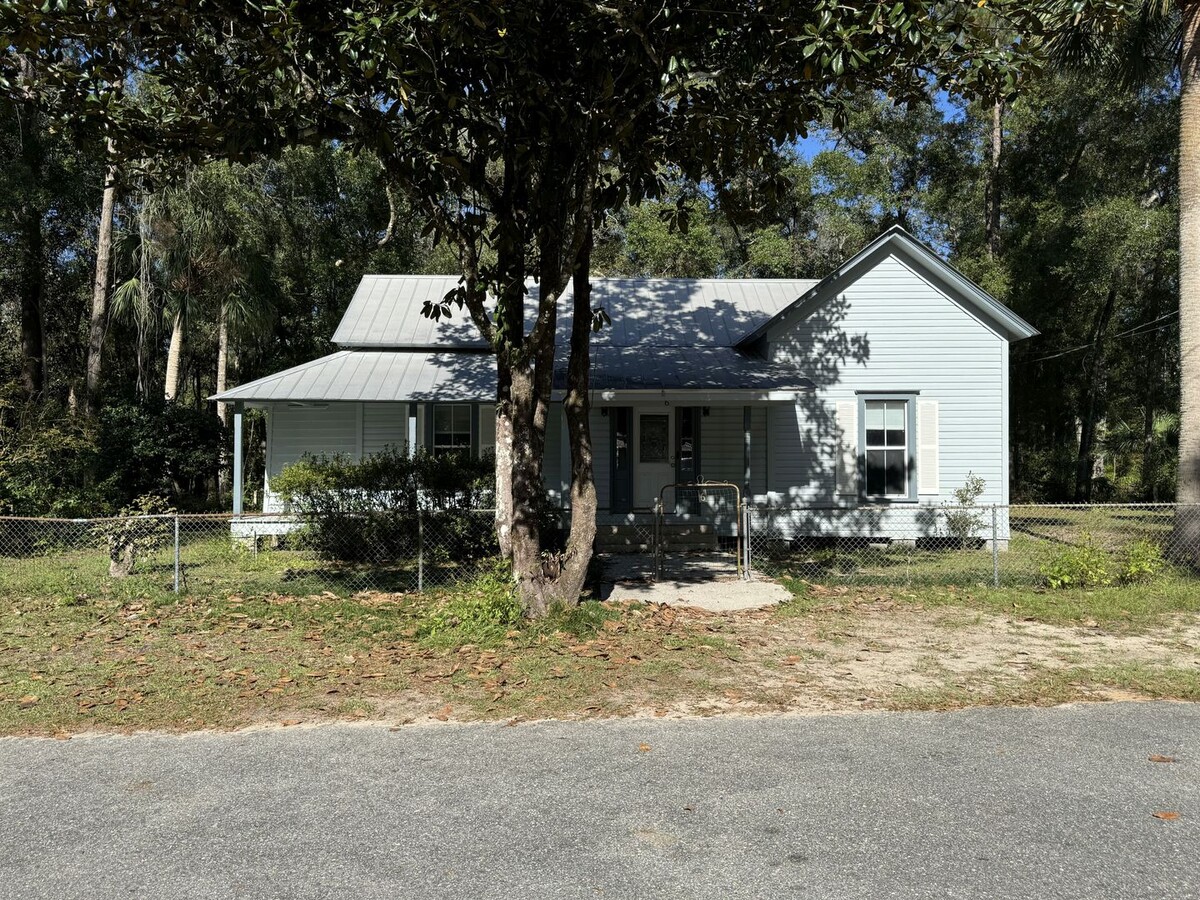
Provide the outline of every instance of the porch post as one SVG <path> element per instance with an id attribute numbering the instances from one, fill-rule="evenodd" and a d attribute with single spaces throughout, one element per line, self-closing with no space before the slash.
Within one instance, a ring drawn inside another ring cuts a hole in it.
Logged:
<path id="1" fill-rule="evenodd" d="M 751 428 L 752 406 L 743 406 L 744 454 L 743 499 L 748 500 L 751 487 Z"/>
<path id="2" fill-rule="evenodd" d="M 241 515 L 243 511 L 243 424 L 244 402 L 235 402 L 233 413 L 233 471 L 232 475 L 233 511 L 234 515 Z"/>

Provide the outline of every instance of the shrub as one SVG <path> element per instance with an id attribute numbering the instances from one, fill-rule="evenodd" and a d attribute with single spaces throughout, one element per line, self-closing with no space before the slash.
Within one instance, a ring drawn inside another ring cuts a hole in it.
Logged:
<path id="1" fill-rule="evenodd" d="M 290 508 L 308 521 L 302 540 L 327 559 L 351 562 L 382 562 L 416 555 L 420 530 L 424 526 L 426 554 L 431 561 L 465 561 L 489 555 L 497 551 L 493 518 L 477 511 L 493 504 L 494 460 L 489 454 L 480 459 L 457 456 L 435 457 L 422 451 L 411 457 L 389 449 L 356 462 L 344 456 L 306 458 L 288 467 L 273 480 L 272 488 L 284 497 Z"/>
<path id="2" fill-rule="evenodd" d="M 496 562 L 425 616 L 418 627 L 418 633 L 427 637 L 434 637 L 456 631 L 467 641 L 478 642 L 498 638 L 523 620 L 524 610 L 516 594 L 511 571 L 506 563 Z"/>
<path id="3" fill-rule="evenodd" d="M 1042 566 L 1041 572 L 1048 586 L 1055 589 L 1074 587 L 1094 587 L 1111 585 L 1115 579 L 1110 555 L 1101 547 L 1096 544 L 1090 534 L 1084 534 L 1082 543 L 1060 549 Z"/>
<path id="4" fill-rule="evenodd" d="M 226 433 L 220 421 L 208 409 L 193 409 L 181 404 L 156 402 L 145 404 L 116 404 L 103 409 L 99 421 L 97 480 L 118 506 L 149 494 L 170 496 L 185 507 L 202 507 L 207 500 L 222 448 L 229 446 Z"/>
<path id="5" fill-rule="evenodd" d="M 1159 544 L 1143 539 L 1129 543 L 1117 557 L 1095 544 L 1090 534 L 1085 534 L 1081 544 L 1060 550 L 1041 568 L 1048 587 L 1055 588 L 1108 586 L 1118 582 L 1127 584 L 1149 581 L 1158 576 L 1167 565 Z"/>
<path id="6" fill-rule="evenodd" d="M 109 577 L 122 578 L 132 574 L 139 554 L 147 553 L 166 545 L 173 531 L 173 520 L 165 517 L 174 512 L 163 498 L 152 495 L 143 495 L 119 511 L 118 518 L 106 520 L 97 526 L 97 532 L 101 537 L 108 551 L 110 562 Z"/>
<path id="7" fill-rule="evenodd" d="M 1123 582 L 1129 583 L 1150 581 L 1162 572 L 1166 564 L 1161 548 L 1154 542 L 1143 539 L 1130 544 L 1125 548 L 1121 563 L 1120 577 Z"/>
<path id="8" fill-rule="evenodd" d="M 965 550 L 971 546 L 979 529 L 983 527 L 985 520 L 984 513 L 977 507 L 977 501 L 986 489 L 986 481 L 972 472 L 967 477 L 963 485 L 954 491 L 955 503 L 943 503 L 943 513 L 950 536 L 958 547 Z"/>
<path id="9" fill-rule="evenodd" d="M 8 403 L 0 389 L 0 515 L 71 517 L 96 514 L 97 510 L 112 509 L 93 480 L 100 450 L 96 430 L 87 422 L 73 419 L 54 406 L 16 405 Z"/>

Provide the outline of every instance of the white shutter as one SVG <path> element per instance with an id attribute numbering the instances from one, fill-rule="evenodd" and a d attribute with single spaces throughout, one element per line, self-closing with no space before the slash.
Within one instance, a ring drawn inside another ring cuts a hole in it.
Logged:
<path id="1" fill-rule="evenodd" d="M 857 496 L 859 492 L 858 481 L 858 400 L 837 401 L 836 407 L 837 425 L 839 436 L 837 467 L 837 494 Z"/>
<path id="2" fill-rule="evenodd" d="M 924 495 L 935 495 L 940 493 L 939 469 L 940 463 L 939 438 L 939 403 L 933 400 L 919 400 L 917 410 L 917 424 L 918 454 L 917 459 L 918 481 L 918 493 Z"/>

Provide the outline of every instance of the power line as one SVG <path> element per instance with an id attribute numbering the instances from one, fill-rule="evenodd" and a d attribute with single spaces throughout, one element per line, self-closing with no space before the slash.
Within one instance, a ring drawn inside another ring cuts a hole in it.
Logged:
<path id="1" fill-rule="evenodd" d="M 1029 361 L 1029 363 L 1036 363 L 1058 358 L 1088 349 L 1106 340 L 1111 340 L 1128 336 L 1137 336 L 1154 333 L 1178 323 L 1164 321 L 1178 316 L 1180 312 L 1177 310 L 1150 321 L 1138 325 L 1107 338 L 1102 337 L 1096 341 L 1061 351 Z M 1160 322 L 1166 323 L 1155 327 L 1150 327 Z"/>

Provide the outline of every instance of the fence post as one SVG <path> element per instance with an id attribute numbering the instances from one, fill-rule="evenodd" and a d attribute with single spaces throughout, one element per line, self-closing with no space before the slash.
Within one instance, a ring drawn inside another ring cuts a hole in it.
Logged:
<path id="1" fill-rule="evenodd" d="M 423 549 L 424 545 L 423 534 L 423 514 L 418 504 L 418 592 L 423 592 Z"/>
<path id="2" fill-rule="evenodd" d="M 744 580 L 751 580 L 751 567 L 752 563 L 751 548 L 751 538 L 749 504 L 743 501 L 742 510 L 743 527 L 742 530 L 744 566 Z"/>
<path id="3" fill-rule="evenodd" d="M 174 518 L 174 591 L 177 595 L 180 591 L 181 558 L 180 560 L 180 524 L 179 515 L 175 513 Z"/>
<path id="4" fill-rule="evenodd" d="M 661 496 L 655 500 L 654 515 L 653 540 L 654 582 L 661 580 L 662 570 L 662 501 Z"/>
<path id="5" fill-rule="evenodd" d="M 993 587 L 1000 588 L 999 540 L 998 539 L 998 504 L 992 504 L 992 553 L 993 575 Z"/>

